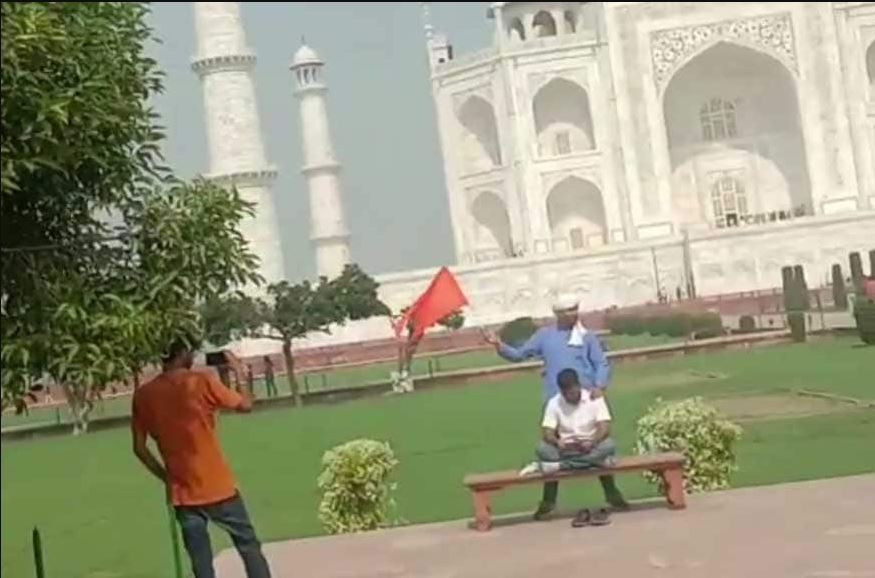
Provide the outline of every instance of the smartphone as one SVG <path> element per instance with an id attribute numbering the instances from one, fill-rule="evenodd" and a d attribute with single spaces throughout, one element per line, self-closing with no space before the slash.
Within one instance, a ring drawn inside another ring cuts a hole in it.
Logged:
<path id="1" fill-rule="evenodd" d="M 206 365 L 213 367 L 217 367 L 222 366 L 227 364 L 224 349 L 219 351 L 206 353 Z"/>

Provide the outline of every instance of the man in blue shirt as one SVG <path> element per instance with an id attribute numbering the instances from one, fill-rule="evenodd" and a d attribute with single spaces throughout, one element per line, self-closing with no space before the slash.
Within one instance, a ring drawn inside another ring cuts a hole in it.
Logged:
<path id="1" fill-rule="evenodd" d="M 578 302 L 574 297 L 560 296 L 553 308 L 557 321 L 537 330 L 525 343 L 518 347 L 502 343 L 494 334 L 484 333 L 485 340 L 496 348 L 497 353 L 506 360 L 516 362 L 537 358 L 543 360 L 542 407 L 552 398 L 559 394 L 558 375 L 565 369 L 574 369 L 577 373 L 581 383 L 589 391 L 592 399 L 600 398 L 608 384 L 610 373 L 610 366 L 597 336 L 578 324 Z M 535 514 L 535 519 L 546 519 L 555 510 L 558 493 L 558 482 L 549 482 L 544 485 L 542 501 Z M 600 480 L 607 502 L 614 507 L 623 509 L 628 507 L 612 476 L 600 476 Z"/>

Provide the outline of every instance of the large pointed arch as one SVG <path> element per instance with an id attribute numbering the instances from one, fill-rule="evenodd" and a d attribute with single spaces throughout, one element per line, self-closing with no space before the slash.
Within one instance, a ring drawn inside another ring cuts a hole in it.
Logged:
<path id="1" fill-rule="evenodd" d="M 501 164 L 501 152 L 494 110 L 491 104 L 481 96 L 473 95 L 465 100 L 458 110 L 457 115 L 464 130 L 463 146 L 466 164 L 471 171 L 486 170 Z"/>
<path id="2" fill-rule="evenodd" d="M 553 78 L 537 91 L 533 100 L 533 112 L 540 156 L 556 156 L 595 149 L 592 119 L 588 95 L 585 89 L 578 84 L 564 78 Z"/>
<path id="3" fill-rule="evenodd" d="M 875 87 L 875 39 L 869 45 L 866 51 L 866 68 L 869 85 L 871 87 Z"/>
<path id="4" fill-rule="evenodd" d="M 513 249 L 510 221 L 505 203 L 498 195 L 490 191 L 484 191 L 477 196 L 471 205 L 471 212 L 475 225 L 475 246 L 477 251 L 483 251 L 487 252 L 498 251 L 502 257 L 511 257 Z"/>
<path id="5" fill-rule="evenodd" d="M 719 226 L 719 218 L 709 200 L 714 183 L 731 174 L 742 182 L 749 198 L 748 215 L 741 215 L 739 224 L 770 212 L 813 212 L 803 130 L 799 107 L 796 78 L 783 62 L 766 52 L 743 44 L 722 41 L 711 45 L 689 60 L 672 75 L 665 89 L 662 102 L 672 173 L 672 203 L 677 221 L 684 223 L 705 221 Z"/>
<path id="6" fill-rule="evenodd" d="M 590 181 L 572 176 L 564 179 L 555 185 L 549 192 L 546 202 L 547 214 L 554 243 L 565 245 L 574 250 L 603 245 L 607 239 L 607 229 L 604 205 L 601 192 L 597 186 Z"/>
<path id="7" fill-rule="evenodd" d="M 543 10 L 534 15 L 532 22 L 532 26 L 535 37 L 540 37 L 557 36 L 557 24 L 550 12 Z"/>

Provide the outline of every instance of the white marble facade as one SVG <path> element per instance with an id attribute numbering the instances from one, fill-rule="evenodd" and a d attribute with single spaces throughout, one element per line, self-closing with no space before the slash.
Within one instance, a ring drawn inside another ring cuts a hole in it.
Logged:
<path id="1" fill-rule="evenodd" d="M 847 267 L 847 252 L 875 249 L 875 2 L 670 2 L 501 2 L 490 8 L 495 30 L 493 45 L 477 53 L 456 55 L 446 37 L 426 22 L 428 52 L 458 265 L 453 269 L 470 301 L 469 324 L 501 322 L 520 315 L 549 315 L 550 300 L 557 291 L 575 290 L 590 309 L 655 301 L 659 290 L 671 296 L 691 280 L 700 296 L 780 287 L 782 265 L 803 264 L 812 287 L 826 282 L 833 262 Z M 394 310 L 410 303 L 427 284 L 433 270 L 380 275 L 382 297 Z M 389 336 L 388 325 L 376 320 L 319 339 L 325 343 Z"/>
<path id="2" fill-rule="evenodd" d="M 453 269 L 469 299 L 468 324 L 496 323 L 521 315 L 548 315 L 550 299 L 558 291 L 576 291 L 591 309 L 642 303 L 694 281 L 699 296 L 778 287 L 782 265 L 805 264 L 810 286 L 825 282 L 832 263 L 847 264 L 847 252 L 875 249 L 875 2 L 496 2 L 488 11 L 494 27 L 493 45 L 472 54 L 456 55 L 448 39 L 426 22 L 427 50 L 445 171 L 457 264 Z M 235 3 L 199 3 L 198 26 L 201 51 L 211 50 L 194 64 L 205 83 L 212 166 L 237 181 L 241 174 L 268 180 L 260 138 L 235 139 L 251 146 L 235 156 L 253 161 L 239 167 L 217 162 L 227 144 L 218 132 L 229 121 L 214 107 L 228 100 L 249 103 L 236 122 L 258 130 L 248 71 L 252 61 L 243 38 Z M 427 285 L 436 268 L 380 275 L 381 297 L 396 311 L 412 302 Z M 377 318 L 299 343 L 299 347 L 390 336 L 389 323 Z M 324 237 L 346 241 L 345 228 L 335 227 Z M 273 262 L 271 242 L 261 243 Z"/>
<path id="3" fill-rule="evenodd" d="M 686 228 L 720 229 L 751 226 L 793 217 L 841 214 L 875 208 L 875 48 L 875 3 L 785 2 L 702 3 L 698 2 L 493 2 L 494 44 L 482 52 L 455 56 L 447 39 L 427 26 L 432 85 L 442 146 L 458 263 L 469 264 L 543 254 L 585 253 L 597 247 L 678 234 Z"/>

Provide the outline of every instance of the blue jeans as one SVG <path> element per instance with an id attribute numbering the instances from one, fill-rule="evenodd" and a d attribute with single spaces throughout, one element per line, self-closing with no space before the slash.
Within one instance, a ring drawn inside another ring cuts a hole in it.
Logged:
<path id="1" fill-rule="evenodd" d="M 212 549 L 207 527 L 210 521 L 224 529 L 230 536 L 244 564 L 247 578 L 270 578 L 270 571 L 242 499 L 238 493 L 226 500 L 217 503 L 197 506 L 175 506 L 176 517 L 181 528 L 184 544 L 190 558 L 195 578 L 215 578 Z"/>

